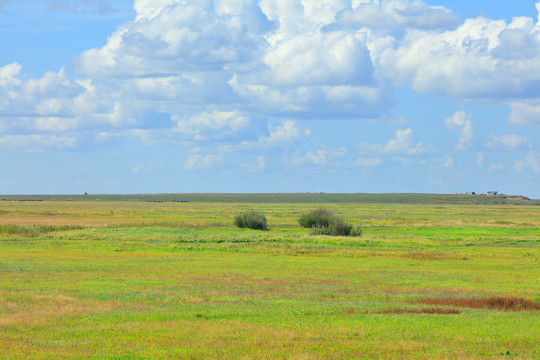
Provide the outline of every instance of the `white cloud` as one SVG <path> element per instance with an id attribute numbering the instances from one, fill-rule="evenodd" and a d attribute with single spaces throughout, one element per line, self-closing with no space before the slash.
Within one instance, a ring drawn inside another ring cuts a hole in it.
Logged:
<path id="1" fill-rule="evenodd" d="M 504 169 L 504 167 L 502 163 L 493 163 L 495 164 L 490 164 L 488 168 L 488 171 L 492 172 L 495 171 L 500 171 Z"/>
<path id="2" fill-rule="evenodd" d="M 509 117 L 509 121 L 516 124 L 533 125 L 540 125 L 540 103 L 537 101 L 528 102 L 525 101 L 521 102 L 514 102 L 510 104 L 512 111 Z"/>
<path id="3" fill-rule="evenodd" d="M 245 163 L 241 165 L 244 171 L 249 172 L 260 172 L 265 170 L 267 166 L 266 162 L 266 158 L 263 156 L 258 156 L 255 163 Z"/>
<path id="4" fill-rule="evenodd" d="M 378 65 L 395 80 L 410 83 L 415 91 L 437 93 L 465 99 L 484 98 L 503 98 L 512 99 L 518 97 L 540 96 L 540 68 L 540 27 L 536 26 L 531 18 L 515 18 L 509 25 L 503 21 L 496 21 L 482 17 L 468 19 L 455 30 L 442 32 L 424 31 L 408 31 L 406 37 L 396 47 L 383 49 L 380 54 Z"/>
<path id="5" fill-rule="evenodd" d="M 225 159 L 223 154 L 193 154 L 188 157 L 182 168 L 185 171 L 206 170 L 218 166 L 222 166 Z"/>
<path id="6" fill-rule="evenodd" d="M 137 20 L 122 25 L 110 38 L 108 42 L 102 49 L 92 49 L 85 52 L 80 56 L 78 65 L 85 74 L 95 77 L 105 77 L 110 76 L 119 77 L 158 76 L 174 74 L 184 71 L 221 71 L 229 65 L 248 62 L 259 50 L 259 46 L 264 40 L 258 32 L 268 26 L 268 20 L 263 16 L 253 16 L 261 12 L 253 1 L 241 1 L 239 7 L 226 6 L 218 3 L 216 7 L 211 1 L 146 1 L 136 1 Z"/>
<path id="7" fill-rule="evenodd" d="M 535 153 L 531 151 L 529 155 L 523 160 L 516 162 L 515 167 L 514 167 L 517 172 L 522 172 L 528 169 L 530 169 L 536 173 L 540 173 L 540 157 Z"/>
<path id="8" fill-rule="evenodd" d="M 183 138 L 187 137 L 191 140 L 198 141 L 203 141 L 225 139 L 229 139 L 234 138 L 237 134 L 246 130 L 250 127 L 251 123 L 247 117 L 237 112 L 231 112 L 215 111 L 210 113 L 206 112 L 196 114 L 183 118 L 177 116 L 173 116 L 173 120 L 177 123 L 177 129 L 174 130 Z"/>
<path id="9" fill-rule="evenodd" d="M 242 97 L 251 102 L 248 109 L 257 110 L 265 114 L 287 116 L 295 116 L 309 118 L 322 118 L 326 119 L 347 118 L 376 118 L 386 111 L 386 107 L 390 102 L 390 96 L 386 88 L 375 86 L 302 86 L 298 87 L 290 86 L 280 87 L 258 82 L 249 83 L 250 78 L 242 79 L 235 75 L 229 83 L 237 95 Z"/>
<path id="10" fill-rule="evenodd" d="M 333 27 L 340 27 L 351 28 L 392 29 L 400 28 L 435 29 L 454 28 L 458 23 L 458 17 L 450 10 L 441 6 L 429 6 L 423 1 L 415 0 L 411 1 L 397 0 L 374 0 L 359 2 L 354 8 L 346 10 L 340 13 L 337 18 L 338 22 Z"/>
<path id="11" fill-rule="evenodd" d="M 342 10 L 347 6 L 346 1 L 340 0 L 321 0 L 317 1 L 311 0 L 260 0 L 259 6 L 268 19 L 278 23 L 279 26 L 274 33 L 270 35 L 269 40 L 270 44 L 274 45 L 281 40 L 291 38 L 299 34 L 306 33 L 318 28 L 322 25 L 328 24 L 333 22 L 337 13 Z"/>
<path id="12" fill-rule="evenodd" d="M 73 103 L 73 99 L 85 92 L 84 87 L 68 79 L 63 68 L 58 72 L 46 72 L 40 79 L 26 78 L 21 73 L 22 66 L 18 63 L 14 63 L 0 68 L 0 114 L 14 114 L 17 116 L 68 116 L 74 114 Z"/>
<path id="13" fill-rule="evenodd" d="M 261 170 L 264 170 L 266 167 L 266 162 L 264 156 L 259 156 L 257 159 L 258 168 Z"/>
<path id="14" fill-rule="evenodd" d="M 320 146 L 317 150 L 313 151 L 309 151 L 303 156 L 297 156 L 293 158 L 291 162 L 296 165 L 305 164 L 311 164 L 316 165 L 321 167 L 325 166 L 330 163 L 335 166 L 339 159 L 344 157 L 348 153 L 348 149 L 344 147 L 332 150 L 326 146 Z"/>
<path id="15" fill-rule="evenodd" d="M 284 150 L 296 146 L 311 136 L 311 132 L 308 128 L 304 130 L 297 126 L 296 122 L 292 120 L 287 120 L 278 125 L 269 127 L 269 134 L 260 137 L 255 141 L 244 140 L 240 145 L 234 146 L 229 146 L 225 147 L 225 150 L 230 151 L 240 151 L 257 149 L 260 150 L 277 150 L 275 149 Z"/>
<path id="16" fill-rule="evenodd" d="M 393 83 L 410 83 L 415 90 L 467 98 L 511 98 L 513 110 L 509 120 L 516 123 L 538 124 L 540 84 L 540 28 L 531 18 L 516 18 L 509 24 L 480 17 L 457 26 L 455 14 L 442 6 L 431 6 L 420 0 L 200 0 L 135 0 L 136 18 L 119 26 L 103 47 L 84 51 L 74 63 L 85 79 L 71 80 L 62 69 L 33 78 L 21 73 L 21 67 L 17 62 L 0 68 L 0 130 L 9 135 L 46 133 L 59 138 L 75 138 L 77 144 L 86 144 L 100 133 L 115 130 L 115 136 L 138 136 L 147 140 L 180 141 L 222 141 L 226 150 L 292 148 L 309 137 L 311 131 L 299 128 L 294 120 L 287 120 L 265 132 L 265 119 L 383 119 L 391 114 Z M 396 137 L 385 144 L 368 144 L 377 155 L 411 156 L 431 153 L 433 149 L 415 141 L 411 128 L 396 131 Z M 458 150 L 469 149 L 474 136 L 472 123 L 465 112 L 459 112 L 445 122 L 449 129 L 459 134 Z M 50 0 L 58 8 L 96 8 L 111 2 L 94 0 Z M 494 137 L 492 141 L 507 149 L 524 147 L 517 138 Z M 317 164 L 325 162 L 318 150 L 311 153 L 311 162 Z M 194 159 L 194 163 L 204 163 L 205 159 Z"/>
<path id="17" fill-rule="evenodd" d="M 264 55 L 264 63 L 271 69 L 273 79 L 280 84 L 299 86 L 322 85 L 344 85 L 348 86 L 361 85 L 368 85 L 373 83 L 373 68 L 370 55 L 366 45 L 352 34 L 340 32 L 327 33 L 315 32 L 316 33 L 301 34 L 291 39 L 282 41 Z"/>
<path id="18" fill-rule="evenodd" d="M 435 152 L 435 149 L 425 145 L 421 142 L 415 143 L 414 132 L 410 127 L 406 129 L 398 129 L 395 134 L 395 138 L 390 140 L 385 144 L 363 143 L 358 144 L 358 148 L 361 154 L 367 155 L 370 154 L 377 154 L 378 156 L 387 155 L 391 155 L 394 160 L 399 161 L 406 165 L 411 163 L 410 157 L 425 155 Z M 356 162 L 359 164 L 379 164 L 379 158 L 369 158 L 363 157 Z"/>
<path id="19" fill-rule="evenodd" d="M 454 167 L 455 163 L 455 160 L 453 156 L 446 156 L 446 157 L 439 159 L 439 161 L 441 165 L 441 167 L 446 168 L 450 168 Z"/>
<path id="20" fill-rule="evenodd" d="M 22 67 L 19 63 L 12 63 L 0 68 L 0 87 L 5 88 L 11 88 L 16 85 L 20 85 L 21 81 L 17 76 L 20 74 Z"/>
<path id="21" fill-rule="evenodd" d="M 521 136 L 515 135 L 498 135 L 500 136 L 491 135 L 490 138 L 486 144 L 486 148 L 487 147 L 494 150 L 501 150 L 512 151 L 521 149 L 525 149 L 529 147 L 531 143 L 529 139 Z"/>
<path id="22" fill-rule="evenodd" d="M 412 128 L 402 129 L 396 130 L 396 138 L 391 140 L 386 144 L 382 150 L 383 153 L 406 155 L 412 156 L 416 155 L 420 155 L 428 153 L 433 150 L 426 146 L 421 143 L 414 144 L 414 137 Z"/>
<path id="23" fill-rule="evenodd" d="M 134 175 L 142 174 L 147 173 L 154 173 L 158 171 L 163 168 L 164 164 L 163 162 L 149 162 L 151 163 L 139 164 L 135 165 L 130 172 Z"/>
<path id="24" fill-rule="evenodd" d="M 286 120 L 282 124 L 275 127 L 271 128 L 270 135 L 266 137 L 259 138 L 258 145 L 265 147 L 273 148 L 278 147 L 285 147 L 294 145 L 311 135 L 311 131 L 307 129 L 303 130 L 298 127 L 295 122 L 291 120 Z"/>
<path id="25" fill-rule="evenodd" d="M 479 152 L 478 151 L 476 162 L 479 167 L 483 167 L 484 165 L 484 161 L 485 157 L 483 153 Z"/>
<path id="26" fill-rule="evenodd" d="M 61 150 L 70 150 L 76 148 L 77 144 L 77 139 L 73 137 L 48 135 L 42 135 L 32 134 L 30 135 L 12 135 L 0 136 L 0 147 L 4 147 L 13 150 L 20 150 L 30 152 L 41 152 Z"/>
<path id="27" fill-rule="evenodd" d="M 172 101 L 177 100 L 180 104 L 200 102 L 211 105 L 241 103 L 244 110 L 255 111 L 261 115 L 289 114 L 293 113 L 313 117 L 357 117 L 375 118 L 385 111 L 392 98 L 387 87 L 374 77 L 374 69 L 366 41 L 352 32 L 320 32 L 320 25 L 334 22 L 336 14 L 349 6 L 345 0 L 309 1 L 276 1 L 230 0 L 190 2 L 181 0 L 151 1 L 136 1 L 137 20 L 121 25 L 103 48 L 87 50 L 78 58 L 78 68 L 85 74 L 97 79 L 115 78 L 126 84 L 124 91 L 138 98 Z M 271 23 L 276 20 L 278 27 Z"/>
<path id="28" fill-rule="evenodd" d="M 446 119 L 445 123 L 448 129 L 459 134 L 459 142 L 456 146 L 456 150 L 463 151 L 468 149 L 472 140 L 474 136 L 473 124 L 468 113 L 464 111 L 460 111 L 453 114 L 450 118 Z"/>

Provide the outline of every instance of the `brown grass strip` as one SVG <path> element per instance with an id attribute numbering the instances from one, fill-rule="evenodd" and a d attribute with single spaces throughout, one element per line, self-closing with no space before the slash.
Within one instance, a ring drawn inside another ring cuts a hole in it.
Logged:
<path id="1" fill-rule="evenodd" d="M 501 297 L 479 298 L 467 298 L 439 297 L 437 298 L 419 298 L 416 302 L 428 305 L 440 305 L 460 307 L 482 309 L 487 309 L 503 311 L 540 311 L 540 302 L 534 302 L 528 299 L 513 297 Z"/>
<path id="2" fill-rule="evenodd" d="M 344 313 L 348 315 L 360 314 L 364 315 L 373 314 L 440 314 L 444 315 L 459 314 L 462 312 L 457 309 L 445 308 L 433 307 L 428 308 L 417 309 L 409 308 L 395 308 L 387 309 L 371 312 L 366 310 L 364 311 L 358 312 L 354 309 L 347 309 Z"/>
<path id="3" fill-rule="evenodd" d="M 440 314 L 444 315 L 461 314 L 461 311 L 457 309 L 447 308 L 430 307 L 430 308 L 413 309 L 409 308 L 398 308 L 386 309 L 375 312 L 377 314 Z"/>

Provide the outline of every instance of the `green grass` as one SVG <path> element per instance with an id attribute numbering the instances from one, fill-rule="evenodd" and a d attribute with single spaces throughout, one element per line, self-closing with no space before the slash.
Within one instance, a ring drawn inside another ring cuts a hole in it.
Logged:
<path id="1" fill-rule="evenodd" d="M 298 217 L 321 204 L 295 202 L 165 203 L 84 201 L 0 202 L 0 359 L 444 359 L 540 359 L 540 311 L 520 305 L 519 312 L 486 306 L 494 299 L 520 299 L 517 304 L 540 304 L 540 207 L 519 205 L 441 204 L 328 203 L 324 205 L 352 224 L 363 226 L 362 238 L 314 236 L 297 224 Z M 259 210 L 267 215 L 269 232 L 235 228 L 233 223 L 236 213 Z"/>

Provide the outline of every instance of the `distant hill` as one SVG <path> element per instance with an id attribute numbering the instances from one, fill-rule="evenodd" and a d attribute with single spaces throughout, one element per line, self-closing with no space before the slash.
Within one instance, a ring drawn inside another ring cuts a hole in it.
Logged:
<path id="1" fill-rule="evenodd" d="M 105 194 L 99 195 L 0 195 L 0 201 L 104 201 L 157 202 L 226 202 L 235 203 L 352 203 L 417 204 L 495 204 L 540 205 L 540 200 L 533 200 L 520 195 L 504 195 L 488 196 L 484 195 L 438 194 L 395 193 L 381 194 L 353 193 L 274 193 L 240 194 L 179 194 L 139 194 L 109 195 Z"/>

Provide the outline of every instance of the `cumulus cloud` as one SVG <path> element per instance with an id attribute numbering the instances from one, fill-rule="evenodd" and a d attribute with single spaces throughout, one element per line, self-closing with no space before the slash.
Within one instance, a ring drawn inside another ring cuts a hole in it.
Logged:
<path id="1" fill-rule="evenodd" d="M 163 168 L 164 164 L 163 162 L 149 162 L 151 163 L 139 164 L 135 165 L 130 172 L 134 175 L 136 175 L 148 173 L 154 173 L 158 171 Z"/>
<path id="2" fill-rule="evenodd" d="M 420 143 L 414 144 L 414 138 L 413 131 L 410 127 L 406 129 L 401 129 L 396 131 L 396 138 L 391 140 L 386 144 L 382 150 L 384 154 L 385 153 L 404 155 L 414 156 L 415 155 L 420 155 L 433 151 L 428 147 Z"/>
<path id="3" fill-rule="evenodd" d="M 343 147 L 336 149 L 331 149 L 326 146 L 320 146 L 317 150 L 313 151 L 309 151 L 303 156 L 297 156 L 292 159 L 291 163 L 295 165 L 308 164 L 316 165 L 321 167 L 325 166 L 330 163 L 335 166 L 338 161 L 345 156 L 348 152 L 347 148 Z"/>
<path id="4" fill-rule="evenodd" d="M 94 77 L 114 77 L 151 76 L 177 74 L 183 71 L 222 71 L 229 65 L 248 62 L 258 51 L 262 36 L 259 32 L 268 26 L 268 21 L 264 16 L 252 17 L 253 13 L 257 13 L 257 5 L 252 1 L 240 1 L 238 7 L 214 5 L 212 1 L 154 1 L 140 0 L 135 3 L 137 19 L 122 26 L 110 37 L 107 45 L 100 49 L 92 49 L 85 52 L 80 56 L 78 64 L 81 72 Z"/>
<path id="5" fill-rule="evenodd" d="M 185 171 L 203 170 L 207 170 L 217 166 L 222 166 L 224 159 L 225 161 L 224 155 L 220 154 L 193 154 L 188 157 L 182 168 Z"/>
<path id="6" fill-rule="evenodd" d="M 244 140 L 241 144 L 234 146 L 227 146 L 223 148 L 228 151 L 236 151 L 251 150 L 255 149 L 260 150 L 274 150 L 278 149 L 282 150 L 294 147 L 311 136 L 311 131 L 308 129 L 302 129 L 292 120 L 287 120 L 276 126 L 269 126 L 269 132 L 267 135 L 261 136 L 255 141 Z"/>
<path id="7" fill-rule="evenodd" d="M 470 120 L 470 116 L 467 112 L 463 111 L 459 111 L 452 115 L 450 118 L 446 119 L 445 123 L 448 129 L 459 134 L 459 142 L 456 146 L 456 150 L 463 151 L 469 149 L 470 143 L 474 137 L 474 133 L 472 121 Z"/>
<path id="8" fill-rule="evenodd" d="M 486 98 L 507 98 L 540 96 L 540 77 L 536 75 L 540 69 L 540 29 L 531 18 L 524 17 L 516 18 L 509 24 L 502 20 L 497 21 L 482 17 L 467 20 L 456 29 L 442 32 L 411 30 L 399 44 L 383 49 L 380 53 L 378 64 L 396 81 L 410 83 L 415 91 L 441 94 L 465 99 Z"/>
<path id="9" fill-rule="evenodd" d="M 264 157 L 265 156 L 259 156 L 257 159 L 257 163 L 258 167 L 260 170 L 264 170 L 266 167 L 266 161 Z"/>
<path id="10" fill-rule="evenodd" d="M 484 161 L 485 157 L 483 153 L 482 152 L 478 152 L 476 162 L 479 167 L 483 167 L 484 165 Z"/>
<path id="11" fill-rule="evenodd" d="M 537 101 L 529 101 L 527 102 L 512 102 L 510 105 L 512 111 L 509 117 L 509 121 L 516 124 L 531 125 L 540 125 L 540 103 Z"/>
<path id="12" fill-rule="evenodd" d="M 501 171 L 505 168 L 504 167 L 502 163 L 492 163 L 494 164 L 490 164 L 488 168 L 488 171 L 492 172 L 497 171 Z"/>
<path id="13" fill-rule="evenodd" d="M 393 102 L 390 82 L 410 81 L 416 90 L 456 95 L 464 98 L 496 96 L 493 92 L 512 91 L 516 93 L 534 86 L 534 80 L 530 75 L 536 54 L 529 54 L 527 63 L 521 49 L 531 44 L 536 30 L 531 19 L 516 19 L 511 24 L 482 18 L 470 19 L 457 28 L 456 15 L 444 7 L 429 5 L 419 0 L 357 1 L 335 0 L 314 1 L 302 0 L 279 1 L 229 0 L 191 2 L 184 0 L 136 0 L 136 19 L 121 26 L 112 34 L 104 47 L 88 50 L 79 57 L 77 64 L 82 73 L 95 79 L 115 78 L 126 84 L 120 91 L 133 97 L 170 102 L 166 111 L 172 114 L 179 112 L 172 104 L 174 100 L 190 106 L 234 104 L 243 111 L 255 112 L 262 116 L 275 116 L 313 118 L 378 118 L 387 113 Z M 515 46 L 520 59 L 504 60 L 501 54 L 510 55 L 505 46 Z M 394 37 L 394 29 L 403 29 L 406 35 L 404 39 Z M 520 60 L 520 67 L 509 66 Z"/>
<path id="14" fill-rule="evenodd" d="M 267 166 L 266 159 L 264 156 L 258 156 L 254 163 L 245 163 L 241 165 L 241 167 L 244 171 L 249 172 L 260 172 L 265 170 Z"/>
<path id="15" fill-rule="evenodd" d="M 183 138 L 187 138 L 194 141 L 204 141 L 230 139 L 235 137 L 240 133 L 252 128 L 250 120 L 245 116 L 237 112 L 231 112 L 215 111 L 210 113 L 206 112 L 194 114 L 190 116 L 182 118 L 174 115 L 173 119 L 177 124 L 176 132 Z"/>
<path id="16" fill-rule="evenodd" d="M 458 25 L 458 17 L 450 10 L 441 6 L 429 6 L 423 1 L 415 0 L 411 1 L 401 0 L 388 0 L 382 1 L 376 0 L 360 1 L 352 8 L 340 12 L 337 17 L 337 22 L 328 27 L 331 29 L 336 28 L 359 29 L 359 28 L 384 29 L 408 28 L 419 29 L 437 29 L 452 28 Z"/>
<path id="17" fill-rule="evenodd" d="M 124 90 L 136 96 L 148 96 L 169 101 L 176 99 L 183 103 L 204 102 L 211 105 L 238 103 L 246 110 L 255 111 L 262 115 L 298 115 L 308 117 L 342 117 L 373 118 L 384 112 L 392 99 L 389 88 L 374 75 L 375 71 L 366 40 L 349 31 L 321 32 L 320 26 L 334 21 L 336 14 L 349 6 L 347 1 L 333 0 L 318 2 L 293 0 L 285 2 L 242 0 L 229 0 L 192 2 L 180 0 L 154 1 L 139 0 L 135 2 L 136 20 L 122 25 L 112 34 L 104 47 L 88 50 L 81 55 L 76 63 L 81 72 L 96 79 L 115 78 L 129 84 Z"/>
<path id="18" fill-rule="evenodd" d="M 77 139 L 73 137 L 49 135 L 42 135 L 32 134 L 30 135 L 12 135 L 0 136 L 0 147 L 5 147 L 14 150 L 24 150 L 30 152 L 41 152 L 55 150 L 70 150 L 76 148 L 77 143 Z"/>
<path id="19" fill-rule="evenodd" d="M 74 99 L 85 91 L 84 87 L 70 80 L 67 76 L 63 68 L 56 72 L 46 72 L 40 79 L 24 78 L 21 73 L 22 66 L 17 63 L 13 63 L 0 68 L 0 114 L 12 114 L 16 116 L 63 116 L 67 114 L 73 114 L 74 110 L 72 107 Z"/>
<path id="20" fill-rule="evenodd" d="M 103 47 L 86 50 L 74 62 L 82 79 L 70 79 L 63 69 L 46 73 L 40 78 L 25 76 L 17 62 L 0 67 L 0 130 L 9 135 L 46 133 L 62 138 L 84 130 L 92 137 L 115 130 L 146 139 L 160 139 L 199 142 L 222 141 L 225 150 L 290 148 L 310 137 L 310 131 L 299 127 L 293 119 L 383 119 L 391 116 L 393 86 L 398 83 L 410 84 L 414 90 L 452 96 L 464 99 L 495 98 L 510 101 L 512 110 L 509 120 L 521 124 L 539 124 L 540 67 L 540 26 L 531 18 L 516 18 L 510 23 L 480 17 L 458 24 L 454 13 L 442 6 L 432 6 L 421 0 L 250 0 L 135 0 L 136 18 L 117 27 Z M 386 144 L 369 144 L 378 156 L 364 158 L 376 162 L 380 155 L 413 156 L 431 153 L 433 149 L 415 141 L 412 129 L 402 129 Z M 466 113 L 458 112 L 445 122 L 448 129 L 459 134 L 458 150 L 469 149 L 474 135 L 472 123 Z M 106 8 L 110 0 L 50 0 L 54 8 Z M 494 137 L 489 141 L 505 149 L 519 149 L 526 145 L 517 138 Z M 324 157 L 318 150 L 311 152 L 311 164 L 322 164 Z M 193 157 L 188 169 L 210 161 L 205 156 Z M 285 119 L 279 125 L 266 129 L 266 119 Z"/>
<path id="21" fill-rule="evenodd" d="M 455 164 L 455 158 L 452 156 L 448 156 L 438 159 L 438 163 L 439 162 L 441 167 L 444 168 L 452 168 Z"/>
<path id="22" fill-rule="evenodd" d="M 486 144 L 486 148 L 487 147 L 494 150 L 501 150 L 512 151 L 521 149 L 525 149 L 529 147 L 531 143 L 529 139 L 521 136 L 515 135 L 501 135 L 497 136 L 491 135 L 490 138 Z"/>
<path id="23" fill-rule="evenodd" d="M 540 157 L 535 153 L 531 151 L 527 157 L 523 160 L 516 162 L 515 167 L 514 167 L 517 172 L 522 172 L 528 169 L 530 169 L 536 173 L 540 173 Z"/>
<path id="24" fill-rule="evenodd" d="M 368 85 L 373 83 L 373 67 L 370 55 L 366 45 L 352 34 L 338 32 L 326 34 L 328 33 L 317 32 L 313 34 L 302 34 L 291 39 L 282 41 L 264 55 L 264 63 L 271 69 L 274 80 L 281 84 L 301 86 L 316 85 Z"/>
<path id="25" fill-rule="evenodd" d="M 434 152 L 434 149 L 421 143 L 422 142 L 415 143 L 414 131 L 410 128 L 405 129 L 398 129 L 395 134 L 395 138 L 390 140 L 385 144 L 361 143 L 357 146 L 362 154 L 374 153 L 384 155 L 391 155 L 402 160 L 405 161 L 409 161 L 406 157 L 423 155 Z"/>

